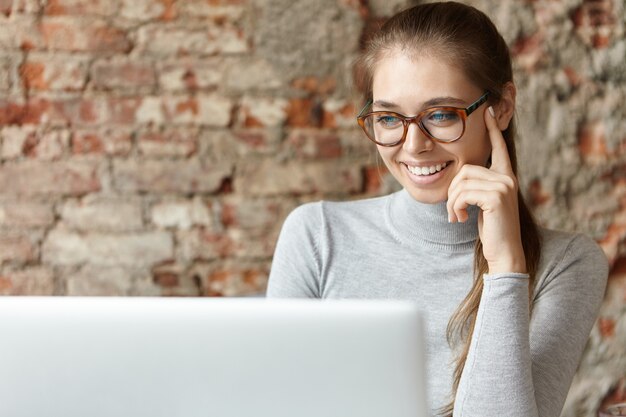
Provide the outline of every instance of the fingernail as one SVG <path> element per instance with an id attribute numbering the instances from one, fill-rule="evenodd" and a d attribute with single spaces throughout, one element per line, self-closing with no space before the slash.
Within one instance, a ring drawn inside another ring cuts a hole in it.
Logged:
<path id="1" fill-rule="evenodd" d="M 495 113 L 492 106 L 490 106 L 489 105 L 488 110 L 491 116 L 495 118 Z"/>

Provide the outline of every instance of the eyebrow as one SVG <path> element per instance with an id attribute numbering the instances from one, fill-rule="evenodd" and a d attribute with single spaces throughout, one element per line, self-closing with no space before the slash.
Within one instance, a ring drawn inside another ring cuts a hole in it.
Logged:
<path id="1" fill-rule="evenodd" d="M 423 103 L 422 109 L 445 104 L 458 104 L 464 107 L 468 104 L 463 100 L 449 96 L 444 97 L 436 97 L 429 100 Z M 397 109 L 401 108 L 397 104 L 383 100 L 377 100 L 372 103 L 372 107 L 376 106 L 381 107 L 387 109 Z"/>

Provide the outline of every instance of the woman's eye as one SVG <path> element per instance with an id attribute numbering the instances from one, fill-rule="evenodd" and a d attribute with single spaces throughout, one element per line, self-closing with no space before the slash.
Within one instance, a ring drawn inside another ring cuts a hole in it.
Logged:
<path id="1" fill-rule="evenodd" d="M 401 124 L 401 121 L 399 117 L 388 115 L 384 115 L 380 116 L 376 116 L 376 123 L 382 126 L 382 127 L 391 128 L 396 127 Z"/>
<path id="2" fill-rule="evenodd" d="M 435 124 L 443 124 L 448 123 L 455 122 L 459 120 L 459 116 L 456 112 L 450 111 L 437 111 L 430 113 L 427 117 L 427 122 Z"/>

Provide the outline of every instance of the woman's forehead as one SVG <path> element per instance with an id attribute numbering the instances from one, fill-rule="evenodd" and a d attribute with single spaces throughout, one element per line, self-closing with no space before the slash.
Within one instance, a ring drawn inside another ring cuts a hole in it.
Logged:
<path id="1" fill-rule="evenodd" d="M 411 56 L 401 53 L 394 53 L 381 58 L 375 65 L 373 76 L 373 100 L 394 103 L 400 105 L 422 103 L 437 97 L 453 97 L 468 101 L 474 99 L 473 96 L 481 92 L 481 89 L 470 81 L 463 71 L 443 60 L 430 56 Z"/>

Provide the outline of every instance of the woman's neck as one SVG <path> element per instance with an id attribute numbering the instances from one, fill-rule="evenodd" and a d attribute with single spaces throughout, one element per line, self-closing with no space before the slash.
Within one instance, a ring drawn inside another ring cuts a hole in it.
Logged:
<path id="1" fill-rule="evenodd" d="M 404 189 L 392 195 L 388 211 L 389 221 L 398 236 L 402 241 L 425 244 L 433 247 L 455 249 L 472 247 L 478 235 L 478 217 L 479 209 L 475 206 L 469 206 L 467 210 L 469 218 L 465 223 L 449 223 L 447 210 L 445 201 L 434 204 L 425 204 L 417 201 Z"/>

